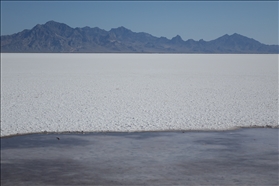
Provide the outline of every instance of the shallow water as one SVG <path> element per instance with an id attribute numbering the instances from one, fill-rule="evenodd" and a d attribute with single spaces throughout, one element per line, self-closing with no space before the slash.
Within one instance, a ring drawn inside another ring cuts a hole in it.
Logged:
<path id="1" fill-rule="evenodd" d="M 77 134 L 38 134 L 1 138 L 1 185 L 5 186 L 12 185 L 262 185 L 278 185 L 278 129 L 254 128 L 219 132 L 150 132 L 128 133 L 99 133 Z"/>

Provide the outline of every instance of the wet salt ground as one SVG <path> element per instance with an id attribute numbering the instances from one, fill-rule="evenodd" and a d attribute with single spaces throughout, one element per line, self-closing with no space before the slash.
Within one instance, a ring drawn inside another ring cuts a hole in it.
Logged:
<path id="1" fill-rule="evenodd" d="M 128 133 L 99 133 L 77 134 L 38 134 L 1 138 L 1 185 L 126 185 L 278 185 L 278 129 L 251 128 L 220 132 L 150 132 Z"/>

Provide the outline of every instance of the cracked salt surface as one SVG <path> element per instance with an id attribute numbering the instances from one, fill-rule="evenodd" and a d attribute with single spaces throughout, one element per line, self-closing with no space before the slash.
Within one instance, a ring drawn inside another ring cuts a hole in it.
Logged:
<path id="1" fill-rule="evenodd" d="M 8 54 L 1 54 L 1 136 L 29 133 L 75 131 L 149 131 L 176 130 L 223 130 L 241 127 L 266 126 L 278 127 L 278 55 L 250 55 L 224 54 L 220 55 L 210 54 L 92 54 Z"/>

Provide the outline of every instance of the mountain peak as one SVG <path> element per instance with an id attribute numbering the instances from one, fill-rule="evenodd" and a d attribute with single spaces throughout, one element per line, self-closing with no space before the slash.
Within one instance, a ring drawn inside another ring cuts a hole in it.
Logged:
<path id="1" fill-rule="evenodd" d="M 179 35 L 177 35 L 170 40 L 182 40 L 181 36 Z"/>
<path id="2" fill-rule="evenodd" d="M 130 30 L 128 29 L 123 26 L 121 26 L 116 29 Z"/>
<path id="3" fill-rule="evenodd" d="M 237 33 L 235 33 L 231 35 L 228 37 L 239 38 L 249 38 L 247 37 L 246 37 Z"/>
<path id="4" fill-rule="evenodd" d="M 182 36 L 177 35 L 171 39 L 171 42 L 174 44 L 182 44 L 184 42 L 181 37 Z"/>
<path id="5" fill-rule="evenodd" d="M 240 34 L 236 33 L 235 33 L 230 36 L 242 36 Z"/>
<path id="6" fill-rule="evenodd" d="M 61 23 L 51 20 L 52 21 L 48 21 L 43 25 L 49 26 L 54 25 L 58 25 L 63 24 L 65 23 Z"/>
<path id="7" fill-rule="evenodd" d="M 201 39 L 197 42 L 204 42 L 202 43 L 206 42 L 202 39 Z"/>
<path id="8" fill-rule="evenodd" d="M 252 38 L 247 37 L 236 33 L 235 33 L 230 36 L 230 37 L 237 40 L 250 40 L 252 43 L 252 41 L 255 42 L 259 42 L 257 41 Z"/>
<path id="9" fill-rule="evenodd" d="M 113 28 L 109 31 L 113 31 L 126 32 L 132 32 L 132 31 L 128 29 L 123 26 L 121 26 L 117 28 Z"/>
<path id="10" fill-rule="evenodd" d="M 121 39 L 129 37 L 129 34 L 130 36 L 133 32 L 132 31 L 128 29 L 123 26 L 121 26 L 117 28 L 112 28 L 109 32 L 109 33 L 112 37 L 116 37 L 120 39 L 121 37 Z"/>
<path id="11" fill-rule="evenodd" d="M 246 37 L 236 33 L 230 35 L 226 34 L 214 40 L 221 40 L 219 41 L 224 40 L 222 41 L 228 40 L 234 38 L 232 39 L 241 38 L 246 38 Z"/>
<path id="12" fill-rule="evenodd" d="M 51 21 L 47 21 L 45 24 L 57 23 L 59 23 L 53 20 L 49 20 Z"/>
<path id="13" fill-rule="evenodd" d="M 44 26 L 52 28 L 56 27 L 59 28 L 57 27 L 62 28 L 68 28 L 69 30 L 69 28 L 73 29 L 66 24 L 64 23 L 60 23 L 52 20 L 47 22 L 42 26 Z"/>

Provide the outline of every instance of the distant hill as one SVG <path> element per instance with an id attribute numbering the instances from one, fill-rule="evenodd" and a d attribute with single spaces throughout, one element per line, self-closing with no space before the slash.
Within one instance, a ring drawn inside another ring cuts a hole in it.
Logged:
<path id="1" fill-rule="evenodd" d="M 115 53 L 278 53 L 279 49 L 279 45 L 265 45 L 255 40 L 238 34 L 228 35 L 227 34 L 214 40 L 208 41 L 201 40 L 197 41 L 190 39 L 184 42 L 178 34 L 170 40 L 164 37 L 159 38 L 143 32 L 136 33 L 124 27 L 115 28 L 108 31 L 106 31 L 97 27 L 92 28 L 88 27 L 78 28 L 72 28 L 65 24 L 52 21 L 50 21 L 42 25 L 38 24 L 30 30 L 26 29 L 16 34 L 1 36 L 1 52 L 18 53 L 63 53 Z"/>

